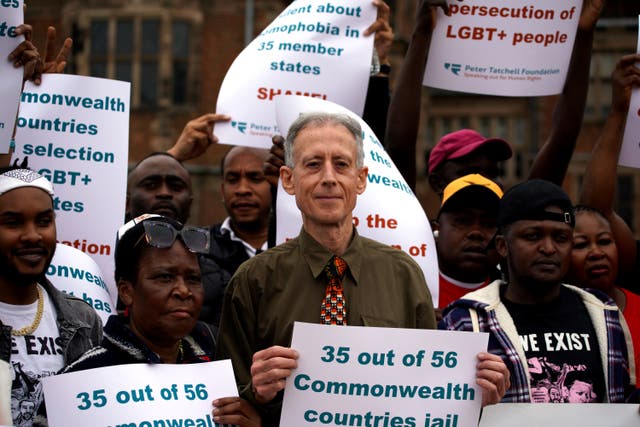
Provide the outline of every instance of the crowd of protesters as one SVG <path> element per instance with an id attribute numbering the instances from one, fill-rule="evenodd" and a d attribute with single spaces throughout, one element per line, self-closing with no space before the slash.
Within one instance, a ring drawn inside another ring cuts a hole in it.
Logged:
<path id="1" fill-rule="evenodd" d="M 128 174 L 125 219 L 117 234 L 114 273 L 118 291 L 118 310 L 104 326 L 90 305 L 58 290 L 45 276 L 57 245 L 52 183 L 22 163 L 0 168 L 0 425 L 30 426 L 48 424 L 41 381 L 47 375 L 132 363 L 196 363 L 231 358 L 240 396 L 213 400 L 211 414 L 216 423 L 244 426 L 278 426 L 286 379 L 297 366 L 299 351 L 290 347 L 294 321 L 340 325 L 489 332 L 488 350 L 477 355 L 476 382 L 482 392 L 482 406 L 501 402 L 564 403 L 618 403 L 639 401 L 636 367 L 640 361 L 640 243 L 614 208 L 617 163 L 632 91 L 640 86 L 640 54 L 621 56 L 612 75 L 611 109 L 593 149 L 577 205 L 561 188 L 582 124 L 588 86 L 593 34 L 605 1 L 584 1 L 566 82 L 556 104 L 550 134 L 536 156 L 526 181 L 507 189 L 499 179 L 499 164 L 514 155 L 510 142 L 463 128 L 442 136 L 428 156 L 428 182 L 442 202 L 432 224 L 439 262 L 439 300 L 433 302 L 421 268 L 405 252 L 359 235 L 353 223 L 353 209 L 367 185 L 361 126 L 346 115 L 317 112 L 302 113 L 284 136 L 275 136 L 271 150 L 235 146 L 221 160 L 223 206 L 228 216 L 218 224 L 196 227 L 188 225 L 193 197 L 190 174 L 184 164 L 217 143 L 213 126 L 231 117 L 208 112 L 188 122 L 175 145 L 165 152 L 148 153 Z M 421 0 L 411 41 L 390 95 L 387 57 L 393 38 L 387 4 L 375 0 L 379 18 L 366 30 L 376 38 L 375 48 L 383 70 L 371 78 L 363 120 L 384 140 L 385 148 L 411 188 L 416 188 L 416 154 L 423 76 L 438 7 L 449 13 L 445 0 Z M 16 29 L 27 39 L 7 58 L 38 85 L 43 74 L 64 71 L 72 41 L 66 38 L 57 56 L 53 51 L 56 30 L 49 28 L 43 59 L 33 44 L 28 24 Z M 273 244 L 275 196 L 277 186 L 295 198 L 303 224 L 298 236 L 280 245 Z M 53 346 L 47 351 L 32 352 L 34 337 Z"/>

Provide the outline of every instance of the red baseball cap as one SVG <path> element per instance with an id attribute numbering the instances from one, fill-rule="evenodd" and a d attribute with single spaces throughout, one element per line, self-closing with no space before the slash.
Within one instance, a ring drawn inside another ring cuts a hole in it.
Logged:
<path id="1" fill-rule="evenodd" d="M 471 153 L 477 149 L 484 146 L 491 146 L 490 154 L 498 161 L 510 159 L 513 153 L 510 144 L 506 141 L 500 138 L 486 138 L 476 131 L 469 129 L 463 129 L 448 134 L 442 137 L 432 150 L 429 157 L 428 172 L 431 173 L 447 160 L 456 159 Z"/>

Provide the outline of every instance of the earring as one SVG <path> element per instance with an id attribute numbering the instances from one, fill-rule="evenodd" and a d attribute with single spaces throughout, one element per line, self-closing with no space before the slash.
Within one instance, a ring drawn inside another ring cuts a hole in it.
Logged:
<path id="1" fill-rule="evenodd" d="M 437 239 L 439 235 L 439 231 L 438 230 L 434 230 L 433 233 L 434 240 L 435 239 Z"/>

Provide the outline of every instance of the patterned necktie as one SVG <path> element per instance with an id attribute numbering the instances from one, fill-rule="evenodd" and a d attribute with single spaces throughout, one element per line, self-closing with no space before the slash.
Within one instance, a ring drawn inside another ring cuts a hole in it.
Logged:
<path id="1" fill-rule="evenodd" d="M 344 299 L 342 281 L 347 268 L 346 262 L 341 257 L 333 256 L 329 263 L 325 266 L 324 271 L 327 282 L 325 299 L 323 300 L 321 310 L 321 323 L 335 325 L 347 325 L 346 301 Z"/>

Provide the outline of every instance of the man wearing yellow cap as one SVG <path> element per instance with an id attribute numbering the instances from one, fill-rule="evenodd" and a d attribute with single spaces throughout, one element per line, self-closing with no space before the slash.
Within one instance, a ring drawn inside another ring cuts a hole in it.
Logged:
<path id="1" fill-rule="evenodd" d="M 470 174 L 452 181 L 444 190 L 442 202 L 437 219 L 433 224 L 440 272 L 438 307 L 442 309 L 467 293 L 487 285 L 496 272 L 497 254 L 490 243 L 496 231 L 496 220 L 499 202 L 503 193 L 496 183 L 478 174 Z"/>

